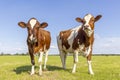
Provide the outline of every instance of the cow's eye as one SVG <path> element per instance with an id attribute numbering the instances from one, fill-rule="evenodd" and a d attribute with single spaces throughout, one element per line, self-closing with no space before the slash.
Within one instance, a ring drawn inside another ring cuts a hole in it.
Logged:
<path id="1" fill-rule="evenodd" d="M 87 23 L 85 22 L 87 21 L 83 20 L 83 24 Z"/>

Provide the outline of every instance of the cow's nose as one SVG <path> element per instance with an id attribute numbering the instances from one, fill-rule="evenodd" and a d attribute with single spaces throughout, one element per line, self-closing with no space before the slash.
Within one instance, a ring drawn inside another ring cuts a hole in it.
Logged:
<path id="1" fill-rule="evenodd" d="M 90 26 L 86 25 L 85 24 L 84 29 L 88 29 L 89 27 Z"/>

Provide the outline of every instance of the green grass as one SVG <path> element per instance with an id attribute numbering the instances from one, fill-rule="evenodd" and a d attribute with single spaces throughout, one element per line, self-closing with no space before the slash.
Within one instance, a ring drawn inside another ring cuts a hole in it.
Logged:
<path id="1" fill-rule="evenodd" d="M 77 72 L 73 74 L 71 72 L 73 64 L 73 57 L 68 55 L 66 65 L 67 69 L 65 70 L 64 70 L 60 67 L 62 66 L 61 64 L 60 57 L 58 56 L 49 56 L 47 66 L 48 71 L 44 71 L 42 76 L 40 76 L 38 75 L 38 71 L 39 69 L 37 59 L 38 61 L 38 57 L 34 58 L 36 59 L 36 69 L 35 67 L 36 74 L 31 76 L 30 73 L 31 65 L 29 56 L 0 56 L 0 80 L 120 80 L 120 56 L 93 56 L 92 59 L 92 64 L 93 70 L 95 74 L 96 75 L 89 75 L 88 72 L 88 67 L 86 61 L 87 60 L 83 57 L 79 56 L 79 62 L 77 64 Z"/>

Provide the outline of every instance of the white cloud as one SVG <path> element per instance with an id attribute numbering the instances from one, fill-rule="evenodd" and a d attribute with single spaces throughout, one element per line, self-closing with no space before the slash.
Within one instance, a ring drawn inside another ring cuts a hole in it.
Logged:
<path id="1" fill-rule="evenodd" d="M 49 54 L 58 54 L 59 52 L 58 53 L 58 48 L 56 44 L 52 44 L 50 47 L 49 52 Z"/>
<path id="2" fill-rule="evenodd" d="M 54 49 L 58 48 L 54 45 L 51 45 L 50 48 Z"/>
<path id="3" fill-rule="evenodd" d="M 95 35 L 95 40 L 93 49 L 93 53 L 98 53 L 107 54 L 111 54 L 120 53 L 120 37 L 105 37 L 105 38 L 98 36 L 100 35 Z"/>
<path id="4" fill-rule="evenodd" d="M 19 42 L 19 45 L 17 41 L 17 43 L 13 42 L 15 43 L 7 43 L 3 42 L 1 43 L 0 44 L 0 54 L 2 52 L 6 54 L 7 53 L 13 54 L 18 53 L 26 53 L 27 51 L 27 46 L 26 45 L 21 43 L 21 45 Z"/>

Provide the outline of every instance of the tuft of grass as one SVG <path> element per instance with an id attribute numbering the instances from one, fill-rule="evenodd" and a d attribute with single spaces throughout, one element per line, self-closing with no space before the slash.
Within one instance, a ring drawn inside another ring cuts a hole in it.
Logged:
<path id="1" fill-rule="evenodd" d="M 31 65 L 29 56 L 0 56 L 0 80 L 120 80 L 120 60 L 119 62 L 120 56 L 93 56 L 92 59 L 92 64 L 93 70 L 95 74 L 96 75 L 92 75 L 88 74 L 88 67 L 86 59 L 80 56 L 79 57 L 79 62 L 77 64 L 77 69 L 76 73 L 73 74 L 71 73 L 73 64 L 73 58 L 72 56 L 68 56 L 66 62 L 66 70 L 63 70 L 62 68 L 61 61 L 59 56 L 49 56 L 47 64 L 47 71 L 43 71 L 43 75 L 41 76 L 38 75 L 39 66 L 38 62 L 38 58 L 36 56 L 35 60 L 36 62 L 35 73 L 36 71 L 35 75 L 30 76 Z"/>

